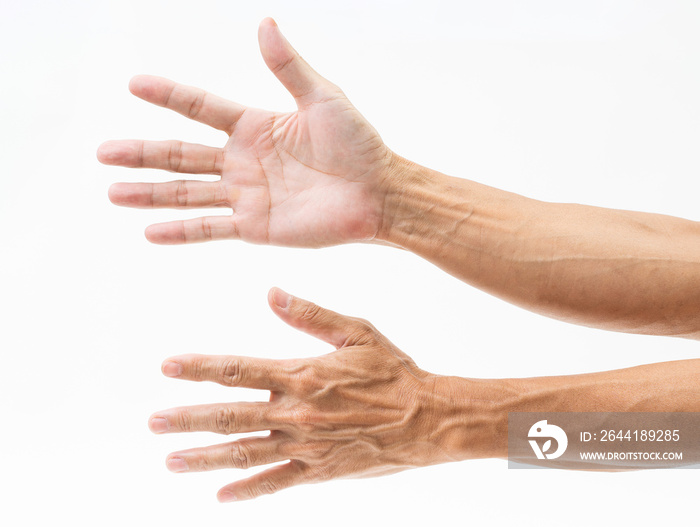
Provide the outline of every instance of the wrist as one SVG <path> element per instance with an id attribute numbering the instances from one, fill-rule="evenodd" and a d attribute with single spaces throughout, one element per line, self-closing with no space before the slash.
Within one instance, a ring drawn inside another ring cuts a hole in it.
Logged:
<path id="1" fill-rule="evenodd" d="M 380 225 L 374 241 L 404 248 L 438 264 L 446 270 L 463 278 L 479 280 L 479 274 L 489 261 L 495 263 L 504 258 L 501 249 L 505 250 L 506 256 L 519 247 L 522 226 L 539 212 L 533 200 L 466 179 L 452 177 L 419 165 L 391 152 L 383 172 L 381 187 L 383 201 Z"/>
<path id="2" fill-rule="evenodd" d="M 408 238 L 418 232 L 427 209 L 436 205 L 436 197 L 439 197 L 439 178 L 442 174 L 437 173 L 410 161 L 389 150 L 382 174 L 381 181 L 379 188 L 382 195 L 382 201 L 381 222 L 374 241 L 386 244 L 409 248 L 410 244 Z"/>
<path id="3" fill-rule="evenodd" d="M 512 401 L 517 395 L 507 381 L 479 379 L 471 379 L 448 376 L 434 376 L 432 380 L 433 404 L 432 412 L 435 416 L 430 433 L 432 442 L 451 459 L 458 460 L 489 458 L 505 458 L 507 454 L 507 431 L 508 409 Z"/>

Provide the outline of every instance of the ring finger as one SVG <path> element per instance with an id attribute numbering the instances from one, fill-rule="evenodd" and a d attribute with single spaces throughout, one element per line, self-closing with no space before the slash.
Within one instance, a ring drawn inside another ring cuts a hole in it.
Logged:
<path id="1" fill-rule="evenodd" d="M 274 422 L 269 416 L 270 403 L 254 402 L 245 402 L 243 403 L 212 404 L 174 408 L 154 413 L 149 420 L 149 427 L 153 433 L 170 433 L 204 431 L 226 434 L 254 432 L 275 429 L 280 423 Z"/>
<path id="2" fill-rule="evenodd" d="M 287 440 L 284 435 L 274 433 L 267 437 L 246 438 L 233 442 L 185 450 L 170 454 L 165 461 L 168 469 L 174 472 L 196 472 L 230 468 L 246 469 L 252 467 L 283 461 L 289 457 L 280 453 L 280 446 Z"/>
<path id="3" fill-rule="evenodd" d="M 109 199 L 117 205 L 135 208 L 180 208 L 231 207 L 238 195 L 238 191 L 224 186 L 219 182 L 209 182 L 186 180 L 156 183 L 114 183 L 109 190 Z"/>

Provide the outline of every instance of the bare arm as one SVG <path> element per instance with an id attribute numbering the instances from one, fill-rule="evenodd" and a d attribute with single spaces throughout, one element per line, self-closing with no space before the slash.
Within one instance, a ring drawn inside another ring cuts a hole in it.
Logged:
<path id="1" fill-rule="evenodd" d="M 506 457 L 508 413 L 520 411 L 659 411 L 700 412 L 700 360 L 671 362 L 601 373 L 561 377 L 496 380 L 472 379 L 434 375 L 423 370 L 366 321 L 336 313 L 273 289 L 269 298 L 272 309 L 285 322 L 333 345 L 337 349 L 327 355 L 309 359 L 272 360 L 246 357 L 191 355 L 169 358 L 163 365 L 163 374 L 185 380 L 212 381 L 225 385 L 270 390 L 269 402 L 230 402 L 168 409 L 152 414 L 148 424 L 155 433 L 207 431 L 229 434 L 270 430 L 269 436 L 243 438 L 236 441 L 171 453 L 166 460 L 169 469 L 178 473 L 230 468 L 242 469 L 287 461 L 224 487 L 219 492 L 220 501 L 244 500 L 279 491 L 292 486 L 335 479 L 377 476 L 434 464 L 487 457 Z"/>
<path id="2" fill-rule="evenodd" d="M 522 307 L 561 320 L 618 331 L 699 338 L 700 334 L 700 223 L 663 215 L 601 208 L 575 204 L 547 203 L 527 198 L 470 181 L 447 176 L 396 157 L 390 180 L 393 184 L 387 196 L 384 222 L 378 238 L 416 253 L 464 281 Z"/>
<path id="3" fill-rule="evenodd" d="M 463 415 L 477 415 L 488 425 L 482 437 L 491 448 L 486 450 L 488 457 L 507 458 L 508 412 L 700 412 L 700 359 L 694 359 L 651 364 L 617 370 L 576 375 L 490 380 L 467 379 L 459 377 L 437 377 L 435 393 L 450 394 L 443 406 L 453 408 L 453 420 L 446 419 L 444 438 L 462 453 L 459 457 L 465 460 L 474 455 L 472 437 L 468 432 L 471 423 L 464 420 Z M 481 408 L 475 414 L 474 407 Z"/>

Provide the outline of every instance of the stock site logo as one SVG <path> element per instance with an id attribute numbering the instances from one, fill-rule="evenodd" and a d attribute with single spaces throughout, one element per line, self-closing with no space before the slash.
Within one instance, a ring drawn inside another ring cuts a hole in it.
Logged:
<path id="1" fill-rule="evenodd" d="M 535 454 L 538 459 L 554 459 L 558 458 L 566 451 L 568 444 L 568 439 L 566 434 L 563 429 L 555 425 L 547 423 L 547 420 L 541 420 L 532 425 L 528 433 L 529 442 Z M 552 438 L 557 442 L 557 449 L 553 452 L 547 453 L 552 446 Z M 538 438 L 546 438 L 547 440 L 543 443 L 541 449 L 537 441 Z"/>

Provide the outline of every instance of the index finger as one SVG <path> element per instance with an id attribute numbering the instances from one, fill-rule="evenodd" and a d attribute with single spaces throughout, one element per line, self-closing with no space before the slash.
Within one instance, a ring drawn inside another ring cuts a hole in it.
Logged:
<path id="1" fill-rule="evenodd" d="M 132 78 L 129 84 L 129 90 L 136 96 L 153 104 L 171 109 L 189 118 L 208 125 L 231 134 L 237 122 L 243 114 L 246 108 L 239 104 L 209 93 L 199 88 L 183 85 L 161 77 L 145 75 L 139 75 Z"/>
<path id="2" fill-rule="evenodd" d="M 287 386 L 291 371 L 286 361 L 237 356 L 225 356 L 190 354 L 169 358 L 162 364 L 162 371 L 164 375 L 185 380 L 214 382 L 231 387 L 242 387 L 275 391 L 280 391 Z"/>

